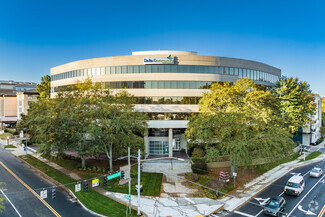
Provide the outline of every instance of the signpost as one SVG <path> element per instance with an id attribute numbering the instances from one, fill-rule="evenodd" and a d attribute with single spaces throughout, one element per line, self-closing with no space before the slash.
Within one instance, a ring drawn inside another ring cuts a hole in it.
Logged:
<path id="1" fill-rule="evenodd" d="M 79 183 L 75 185 L 75 192 L 79 192 L 81 189 L 81 184 Z"/>
<path id="2" fill-rule="evenodd" d="M 233 172 L 234 182 L 234 189 L 235 187 L 235 181 L 237 174 L 236 172 Z"/>
<path id="3" fill-rule="evenodd" d="M 225 182 L 229 182 L 229 172 L 220 171 L 219 174 L 219 179 Z"/>
<path id="4" fill-rule="evenodd" d="M 92 187 L 96 187 L 99 186 L 99 179 L 98 178 L 93 180 L 92 181 Z"/>
<path id="5" fill-rule="evenodd" d="M 40 198 L 42 199 L 46 199 L 47 197 L 47 190 L 42 190 L 44 191 L 40 191 Z"/>

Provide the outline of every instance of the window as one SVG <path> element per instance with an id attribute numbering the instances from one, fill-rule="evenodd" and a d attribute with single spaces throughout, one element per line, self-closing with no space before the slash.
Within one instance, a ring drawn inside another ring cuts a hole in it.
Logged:
<path id="1" fill-rule="evenodd" d="M 151 73 L 152 72 L 151 69 L 151 65 L 146 65 L 145 68 L 145 72 L 147 73 Z"/>
<path id="2" fill-rule="evenodd" d="M 128 72 L 127 67 L 128 66 L 122 66 L 122 70 L 121 68 L 123 74 L 127 73 Z"/>

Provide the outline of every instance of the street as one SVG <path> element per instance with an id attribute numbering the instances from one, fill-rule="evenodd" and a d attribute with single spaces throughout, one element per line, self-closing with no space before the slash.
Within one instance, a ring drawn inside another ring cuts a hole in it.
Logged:
<path id="1" fill-rule="evenodd" d="M 252 199 L 243 206 L 227 216 L 238 216 L 245 216 L 249 217 L 266 216 L 263 212 L 263 206 L 265 201 L 269 198 L 277 196 L 281 196 L 285 198 L 286 202 L 286 207 L 285 211 L 280 215 L 289 217 L 290 216 L 294 217 L 307 216 L 316 216 L 320 217 L 324 215 L 323 211 L 319 216 L 319 214 L 325 206 L 325 178 L 324 174 L 319 178 L 311 178 L 309 175 L 310 170 L 314 167 L 319 167 L 325 170 L 325 161 L 323 161 L 295 169 L 290 172 L 284 176 L 277 180 L 263 191 L 254 196 Z M 297 174 L 303 175 L 305 182 L 305 188 L 299 197 L 287 195 L 284 192 L 284 187 L 287 181 L 291 176 Z M 325 152 L 324 147 L 318 151 Z"/>
<path id="2" fill-rule="evenodd" d="M 4 201 L 5 210 L 0 215 L 2 217 L 10 217 L 23 216 L 21 217 L 50 216 L 94 216 L 84 209 L 79 203 L 75 203 L 69 199 L 69 195 L 61 189 L 57 188 L 56 200 L 51 198 L 51 187 L 54 185 L 42 177 L 33 169 L 15 157 L 8 151 L 4 150 L 2 145 L 0 145 L 0 181 L 2 184 L 3 193 L 9 200 Z M 47 190 L 47 198 L 43 200 L 39 198 L 40 192 L 43 188 Z"/>

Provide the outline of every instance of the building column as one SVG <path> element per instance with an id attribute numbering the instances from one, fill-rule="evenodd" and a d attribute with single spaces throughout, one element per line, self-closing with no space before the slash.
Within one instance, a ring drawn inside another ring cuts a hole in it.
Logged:
<path id="1" fill-rule="evenodd" d="M 173 157 L 173 128 L 169 128 L 169 132 L 168 134 L 169 138 L 168 142 L 169 140 L 169 157 Z"/>
<path id="2" fill-rule="evenodd" d="M 145 157 L 146 159 L 149 155 L 149 145 L 148 132 L 148 128 L 146 128 L 144 134 L 144 146 L 145 146 L 144 150 L 146 154 Z"/>

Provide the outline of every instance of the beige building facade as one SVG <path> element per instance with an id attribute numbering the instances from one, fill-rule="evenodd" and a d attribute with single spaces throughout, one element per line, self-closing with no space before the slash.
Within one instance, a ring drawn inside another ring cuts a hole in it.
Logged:
<path id="1" fill-rule="evenodd" d="M 34 102 L 36 102 L 37 98 L 37 97 L 39 94 L 34 88 L 33 90 L 29 90 L 17 93 L 17 117 L 18 121 L 21 120 L 21 114 L 27 114 L 27 112 L 31 103 Z"/>
<path id="2" fill-rule="evenodd" d="M 16 95 L 0 95 L 0 128 L 3 129 L 4 129 L 4 124 L 8 123 L 9 124 L 18 122 L 17 121 L 17 99 Z"/>
<path id="3" fill-rule="evenodd" d="M 235 58 L 197 55 L 197 52 L 179 51 L 143 51 L 141 52 L 133 52 L 132 55 L 126 56 L 105 57 L 99 58 L 82 60 L 58 66 L 51 69 L 51 96 L 54 97 L 57 92 L 63 90 L 66 86 L 74 84 L 87 78 L 91 78 L 93 82 L 99 82 L 104 87 L 118 90 L 125 89 L 137 98 L 135 109 L 139 111 L 148 113 L 150 118 L 147 136 L 144 139 L 147 155 L 164 155 L 173 156 L 173 152 L 187 151 L 187 144 L 184 134 L 188 121 L 188 117 L 193 113 L 199 112 L 198 103 L 204 92 L 208 91 L 209 85 L 216 81 L 225 82 L 235 82 L 238 78 L 247 77 L 259 84 L 270 86 L 274 85 L 281 75 L 281 70 L 266 64 L 254 61 Z"/>

